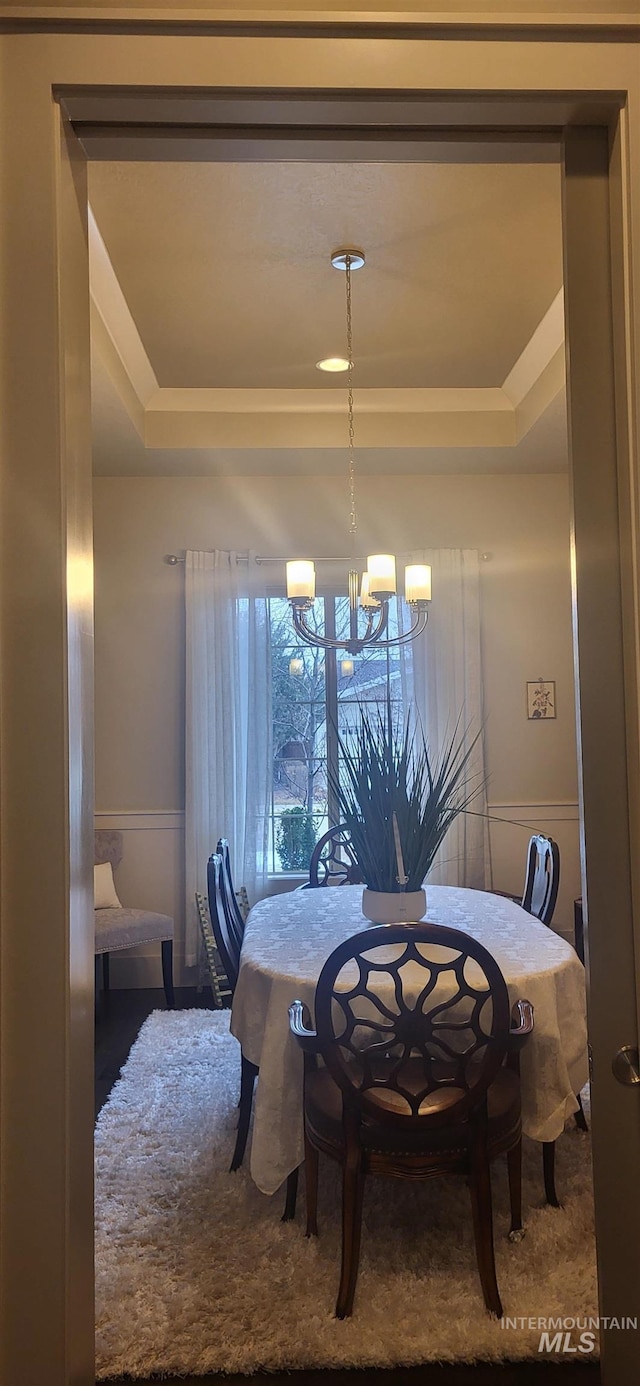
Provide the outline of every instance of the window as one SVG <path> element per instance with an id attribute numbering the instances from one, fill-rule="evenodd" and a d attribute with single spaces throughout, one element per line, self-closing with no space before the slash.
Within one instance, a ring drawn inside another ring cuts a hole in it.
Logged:
<path id="1" fill-rule="evenodd" d="M 372 648 L 353 658 L 340 651 L 325 650 L 296 642 L 287 600 L 283 598 L 269 599 L 272 669 L 273 765 L 269 846 L 271 874 L 307 871 L 314 843 L 338 818 L 330 783 L 340 769 L 338 734 L 343 738 L 355 724 L 360 703 L 384 705 L 389 688 L 394 718 L 401 722 L 413 695 L 411 645 L 388 650 Z M 312 615 L 319 633 L 343 638 L 348 634 L 349 610 L 347 597 L 325 597 L 316 602 Z M 405 603 L 390 603 L 389 635 L 407 628 L 409 619 Z"/>

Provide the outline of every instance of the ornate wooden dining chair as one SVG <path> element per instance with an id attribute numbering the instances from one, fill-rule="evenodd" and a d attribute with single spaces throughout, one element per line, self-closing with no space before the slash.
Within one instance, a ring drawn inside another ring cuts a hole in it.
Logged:
<path id="1" fill-rule="evenodd" d="M 240 968 L 241 943 L 233 913 L 225 888 L 223 857 L 219 854 L 212 854 L 207 865 L 207 880 L 210 918 L 215 941 L 229 984 L 231 995 L 235 992 Z M 242 1165 L 247 1143 L 255 1081 L 260 1069 L 241 1052 L 241 1082 L 236 1142 L 229 1171 L 235 1171 Z M 295 1213 L 298 1173 L 296 1169 L 288 1178 L 283 1222 L 290 1220 Z"/>
<path id="2" fill-rule="evenodd" d="M 316 843 L 311 857 L 309 871 L 309 881 L 301 888 L 305 889 L 346 884 L 362 884 L 362 877 L 351 844 L 351 837 L 346 825 L 342 824 L 329 829 Z"/>
<path id="3" fill-rule="evenodd" d="M 477 1261 L 486 1309 L 500 1317 L 502 1310 L 495 1269 L 490 1173 L 490 1160 L 507 1153 L 512 1234 L 521 1233 L 521 1118 L 518 1049 L 533 1029 L 533 1009 L 527 1001 L 517 1003 L 511 1020 L 507 987 L 496 961 L 483 946 L 462 932 L 441 926 L 422 924 L 378 927 L 361 932 L 338 947 L 323 966 L 315 993 L 315 1032 L 305 1026 L 302 1002 L 295 1002 L 289 1011 L 291 1030 L 305 1053 L 304 1100 L 307 1235 L 317 1235 L 318 1152 L 323 1152 L 341 1163 L 343 1180 L 342 1264 L 335 1316 L 342 1319 L 352 1313 L 358 1271 L 364 1178 L 368 1172 L 415 1181 L 455 1172 L 465 1176 L 470 1188 Z"/>

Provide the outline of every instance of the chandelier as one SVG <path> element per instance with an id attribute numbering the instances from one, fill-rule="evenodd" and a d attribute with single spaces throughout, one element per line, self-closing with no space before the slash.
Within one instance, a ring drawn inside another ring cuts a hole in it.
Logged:
<path id="1" fill-rule="evenodd" d="M 287 562 L 287 592 L 294 628 L 301 641 L 313 646 L 346 650 L 349 655 L 358 655 L 367 647 L 387 648 L 408 642 L 423 632 L 426 626 L 431 595 L 431 567 L 424 564 L 406 565 L 404 577 L 404 595 L 411 612 L 411 625 L 407 630 L 389 637 L 389 604 L 397 590 L 395 556 L 388 554 L 376 554 L 367 556 L 367 566 L 362 575 L 354 565 L 348 573 L 349 638 L 326 637 L 315 630 L 307 623 L 306 614 L 313 609 L 315 598 L 315 568 L 312 560 L 300 559 Z M 343 248 L 332 252 L 331 263 L 333 267 L 345 272 L 346 308 L 348 447 L 348 475 L 350 518 L 350 534 L 353 538 L 357 531 L 355 483 L 352 320 L 351 274 L 365 264 L 364 251 L 353 248 Z"/>

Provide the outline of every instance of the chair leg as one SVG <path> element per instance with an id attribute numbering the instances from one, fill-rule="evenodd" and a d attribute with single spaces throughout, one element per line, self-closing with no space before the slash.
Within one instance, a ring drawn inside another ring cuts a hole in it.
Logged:
<path id="1" fill-rule="evenodd" d="M 524 1233 L 522 1221 L 522 1144 L 520 1139 L 517 1144 L 509 1150 L 507 1156 L 511 1222 L 509 1237 L 513 1240 L 519 1240 Z"/>
<path id="2" fill-rule="evenodd" d="M 287 1179 L 285 1205 L 281 1221 L 287 1222 L 295 1218 L 299 1172 L 298 1167 L 290 1173 Z"/>
<path id="3" fill-rule="evenodd" d="M 310 1142 L 305 1129 L 305 1183 L 307 1218 L 305 1236 L 318 1236 L 317 1215 L 318 1180 L 319 1166 L 319 1157 L 317 1149 Z"/>
<path id="4" fill-rule="evenodd" d="M 561 1206 L 557 1196 L 555 1184 L 555 1142 L 552 1141 L 548 1142 L 543 1142 L 543 1173 L 546 1201 L 550 1206 L 558 1208 Z"/>
<path id="5" fill-rule="evenodd" d="M 350 1316 L 352 1312 L 359 1266 L 364 1178 L 364 1171 L 362 1153 L 357 1137 L 353 1142 L 347 1141 L 343 1171 L 342 1257 L 340 1282 L 336 1306 L 336 1318 L 343 1319 Z"/>
<path id="6" fill-rule="evenodd" d="M 490 1165 L 486 1147 L 486 1112 L 478 1113 L 476 1126 L 472 1136 L 470 1192 L 477 1263 L 485 1305 L 489 1312 L 501 1319 L 503 1313 L 496 1275 L 495 1263 Z"/>
<path id="7" fill-rule="evenodd" d="M 575 1123 L 578 1128 L 583 1131 L 588 1132 L 589 1129 L 584 1110 L 580 1093 L 576 1094 L 578 1105 L 578 1110 L 574 1115 Z"/>
<path id="8" fill-rule="evenodd" d="M 173 966 L 173 940 L 163 940 L 161 944 L 162 966 L 163 980 L 167 1009 L 174 1009 Z"/>
<path id="9" fill-rule="evenodd" d="M 242 1053 L 241 1064 L 241 1079 L 240 1110 L 235 1147 L 229 1172 L 236 1171 L 241 1165 L 243 1160 L 247 1142 L 255 1080 L 258 1072 L 257 1067 L 245 1058 Z"/>

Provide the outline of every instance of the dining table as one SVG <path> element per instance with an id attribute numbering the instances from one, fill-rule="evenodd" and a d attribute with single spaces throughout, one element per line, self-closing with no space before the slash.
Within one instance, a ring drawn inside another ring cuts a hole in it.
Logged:
<path id="1" fill-rule="evenodd" d="M 307 1005 L 313 1022 L 316 983 L 326 958 L 341 942 L 372 926 L 362 913 L 362 886 L 342 886 L 296 890 L 264 898 L 251 909 L 246 922 L 239 973 L 231 1014 L 231 1029 L 247 1059 L 258 1066 L 249 1172 L 260 1190 L 272 1195 L 303 1159 L 303 1056 L 289 1029 L 288 1007 L 297 998 Z M 534 1007 L 534 1030 L 520 1054 L 523 1134 L 541 1142 L 556 1140 L 578 1105 L 576 1097 L 588 1079 L 584 967 L 570 943 L 509 898 L 486 891 L 455 886 L 428 885 L 426 922 L 458 929 L 480 942 L 497 961 L 508 988 L 510 1003 L 526 998 Z"/>

